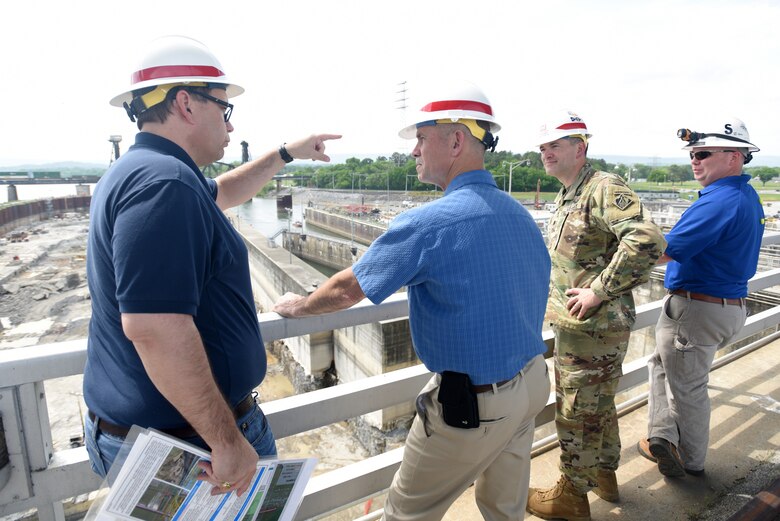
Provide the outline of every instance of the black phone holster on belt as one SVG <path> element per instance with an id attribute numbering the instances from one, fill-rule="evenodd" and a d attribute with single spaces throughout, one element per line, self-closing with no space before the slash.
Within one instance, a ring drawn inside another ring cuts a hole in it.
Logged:
<path id="1" fill-rule="evenodd" d="M 453 427 L 467 429 L 479 427 L 479 416 L 476 392 L 472 388 L 470 379 L 467 374 L 449 371 L 441 373 L 441 381 L 437 400 L 442 404 L 443 416 L 445 423 Z"/>

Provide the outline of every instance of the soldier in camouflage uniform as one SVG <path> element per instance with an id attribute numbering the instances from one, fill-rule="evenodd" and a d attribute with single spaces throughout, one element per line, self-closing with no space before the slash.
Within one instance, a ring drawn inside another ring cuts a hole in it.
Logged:
<path id="1" fill-rule="evenodd" d="M 547 240 L 552 262 L 552 272 L 546 319 L 552 326 L 555 336 L 556 426 L 561 450 L 560 463 L 561 477 L 555 486 L 546 490 L 530 489 L 527 510 L 538 517 L 581 521 L 590 519 L 589 503 L 586 494 L 591 489 L 606 501 L 617 501 L 619 497 L 615 475 L 621 450 L 614 398 L 635 315 L 632 288 L 645 282 L 666 244 L 662 232 L 652 221 L 636 195 L 618 175 L 594 170 L 586 161 L 588 133 L 585 123 L 575 113 L 567 112 L 551 124 L 543 126 L 539 140 L 541 156 L 546 172 L 561 181 L 563 186 L 555 201 L 556 210 L 548 225 Z"/>

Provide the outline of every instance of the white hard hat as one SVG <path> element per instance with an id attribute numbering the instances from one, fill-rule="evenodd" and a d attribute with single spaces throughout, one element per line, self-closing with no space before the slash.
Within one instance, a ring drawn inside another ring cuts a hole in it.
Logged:
<path id="1" fill-rule="evenodd" d="M 678 130 L 678 136 L 689 143 L 681 149 L 688 150 L 705 147 L 729 147 L 746 149 L 746 152 L 758 152 L 760 149 L 750 142 L 750 137 L 747 129 L 743 121 L 737 118 L 733 117 L 713 126 L 706 132 L 693 131 L 686 129 L 682 129 Z"/>
<path id="2" fill-rule="evenodd" d="M 436 88 L 432 94 L 426 95 L 420 109 L 414 112 L 410 118 L 411 124 L 400 130 L 399 136 L 406 139 L 413 139 L 416 135 L 416 129 L 420 126 L 439 124 L 448 122 L 455 123 L 460 122 L 466 124 L 474 136 L 488 147 L 495 146 L 486 143 L 488 140 L 491 144 L 495 141 L 492 136 L 478 136 L 473 133 L 482 127 L 468 124 L 465 120 L 483 121 L 489 124 L 489 134 L 497 132 L 502 128 L 495 120 L 492 107 L 488 99 L 480 89 L 471 83 L 454 81 Z"/>
<path id="3" fill-rule="evenodd" d="M 589 132 L 586 124 L 583 119 L 573 112 L 568 110 L 562 110 L 551 119 L 540 126 L 536 141 L 538 146 L 566 137 L 573 136 L 581 136 L 586 140 L 592 136 Z"/>
<path id="4" fill-rule="evenodd" d="M 110 100 L 112 106 L 125 107 L 132 118 L 129 105 L 142 95 L 146 96 L 157 89 L 163 91 L 144 100 L 143 110 L 163 101 L 167 90 L 175 86 L 188 85 L 195 87 L 224 87 L 229 98 L 237 96 L 244 92 L 243 88 L 233 83 L 226 75 L 221 64 L 214 55 L 203 43 L 188 37 L 172 35 L 162 37 L 152 41 L 142 55 L 141 61 L 132 71 L 130 88 Z"/>

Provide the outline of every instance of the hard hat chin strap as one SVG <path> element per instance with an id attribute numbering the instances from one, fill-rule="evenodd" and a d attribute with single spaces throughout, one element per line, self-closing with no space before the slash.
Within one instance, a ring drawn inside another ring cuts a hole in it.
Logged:
<path id="1" fill-rule="evenodd" d="M 145 89 L 136 93 L 130 103 L 124 102 L 123 105 L 132 123 L 135 119 L 147 110 L 165 100 L 168 93 L 176 85 L 170 84 L 165 84 Z"/>
<path id="2" fill-rule="evenodd" d="M 123 106 L 131 122 L 136 122 L 136 117 L 149 108 L 143 103 L 141 96 L 131 100 L 129 104 L 127 102 L 123 102 Z"/>
<path id="3" fill-rule="evenodd" d="M 495 152 L 495 149 L 499 140 L 499 136 L 494 136 L 487 130 L 484 137 L 480 141 L 485 147 L 487 151 L 491 152 Z"/>

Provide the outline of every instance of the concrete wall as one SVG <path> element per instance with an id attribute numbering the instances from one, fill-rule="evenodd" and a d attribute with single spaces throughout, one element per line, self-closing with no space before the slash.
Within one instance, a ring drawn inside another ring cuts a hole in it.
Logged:
<path id="1" fill-rule="evenodd" d="M 283 244 L 285 249 L 292 249 L 293 254 L 299 257 L 339 271 L 350 266 L 362 256 L 367 248 L 360 246 L 353 246 L 350 242 L 321 238 L 295 232 L 283 232 Z"/>
<path id="2" fill-rule="evenodd" d="M 284 249 L 270 246 L 268 239 L 250 226 L 243 226 L 239 231 L 242 235 L 249 252 L 250 267 L 254 296 L 261 312 L 271 310 L 274 303 L 286 292 L 308 295 L 319 285 L 326 280 L 325 276 Z M 285 343 L 292 352 L 294 358 L 302 367 L 305 374 L 315 381 L 324 377 L 324 373 L 331 367 L 333 360 L 333 349 L 332 332 L 323 332 L 287 339 Z"/>
<path id="3" fill-rule="evenodd" d="M 369 245 L 386 230 L 386 227 L 365 222 L 341 215 L 329 213 L 324 211 L 313 208 L 304 208 L 304 214 L 307 224 L 311 224 L 338 235 L 353 240 L 359 244 Z"/>
<path id="4" fill-rule="evenodd" d="M 396 319 L 377 323 L 348 327 L 334 332 L 335 366 L 340 381 L 349 382 L 411 366 L 420 363 L 412 344 L 408 319 Z M 400 420 L 409 419 L 414 415 L 414 404 L 402 404 L 362 416 L 368 426 L 382 430 L 393 429 Z"/>
<path id="5" fill-rule="evenodd" d="M 80 211 L 88 211 L 91 199 L 90 195 L 70 197 L 53 198 L 30 201 L 7 205 L 0 209 L 0 235 L 6 234 L 16 228 L 51 218 L 67 212 Z"/>

